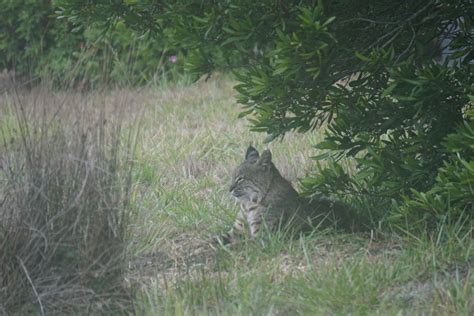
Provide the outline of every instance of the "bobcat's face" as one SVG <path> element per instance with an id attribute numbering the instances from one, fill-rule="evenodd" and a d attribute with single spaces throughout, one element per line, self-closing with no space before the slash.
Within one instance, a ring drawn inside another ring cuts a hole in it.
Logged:
<path id="1" fill-rule="evenodd" d="M 272 177 L 272 169 L 271 154 L 269 150 L 265 150 L 260 157 L 257 150 L 250 145 L 245 156 L 245 161 L 233 172 L 231 184 L 229 189 L 233 196 L 241 202 L 244 203 L 260 203 L 265 196 L 269 188 Z"/>

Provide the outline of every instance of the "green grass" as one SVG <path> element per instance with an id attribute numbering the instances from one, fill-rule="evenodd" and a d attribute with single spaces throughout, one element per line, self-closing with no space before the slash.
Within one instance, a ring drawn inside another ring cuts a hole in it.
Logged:
<path id="1" fill-rule="evenodd" d="M 231 82 L 221 77 L 189 87 L 175 87 L 159 90 L 145 90 L 140 97 L 144 106 L 141 141 L 137 162 L 136 185 L 134 197 L 136 220 L 130 252 L 132 257 L 130 281 L 136 288 L 136 314 L 153 315 L 209 314 L 230 315 L 352 314 L 356 315 L 377 314 L 383 315 L 414 314 L 468 314 L 474 312 L 473 273 L 474 245 L 472 241 L 472 223 L 441 228 L 436 235 L 418 238 L 386 234 L 341 234 L 327 231 L 290 239 L 278 234 L 259 240 L 243 240 L 240 244 L 229 247 L 217 247 L 210 244 L 210 236 L 229 229 L 238 207 L 227 190 L 233 168 L 241 161 L 246 148 L 251 143 L 262 150 L 265 135 L 248 132 L 248 123 L 243 119 L 238 119 L 239 107 L 234 100 Z M 311 146 L 321 140 L 321 132 L 292 135 L 270 144 L 276 165 L 285 177 L 295 183 L 315 166 L 309 157 L 318 154 Z"/>
<path id="2" fill-rule="evenodd" d="M 321 153 L 312 147 L 322 139 L 322 131 L 304 134 L 290 134 L 265 146 L 265 135 L 250 132 L 247 120 L 237 118 L 240 108 L 235 102 L 231 81 L 221 75 L 213 79 L 190 86 L 180 85 L 85 94 L 60 92 L 52 98 L 47 94 L 41 102 L 57 101 L 59 107 L 87 104 L 91 112 L 80 119 L 81 107 L 75 107 L 76 111 L 62 111 L 61 124 L 57 123 L 71 139 L 81 139 L 74 131 L 92 125 L 92 132 L 105 118 L 104 133 L 115 135 L 109 120 L 123 120 L 121 134 L 125 144 L 136 127 L 141 128 L 136 151 L 125 149 L 115 150 L 112 143 L 104 144 L 104 152 L 111 150 L 123 161 L 133 160 L 131 198 L 132 217 L 126 244 L 128 265 L 122 284 L 133 291 L 134 314 L 144 315 L 384 315 L 441 314 L 464 315 L 474 314 L 474 258 L 473 223 L 465 222 L 442 226 L 436 232 L 422 236 L 383 231 L 361 234 L 336 233 L 330 230 L 318 231 L 306 236 L 288 236 L 283 233 L 272 234 L 256 240 L 243 239 L 239 244 L 226 247 L 213 245 L 210 237 L 229 229 L 239 207 L 228 192 L 231 172 L 242 160 L 247 146 L 251 143 L 259 149 L 271 148 L 276 166 L 296 187 L 299 179 L 315 169 L 315 162 L 309 158 Z M 0 97 L 0 159 L 13 162 L 14 152 L 3 151 L 18 142 L 18 124 L 10 105 L 13 97 L 6 94 Z M 33 107 L 36 101 L 35 92 L 21 91 L 24 103 Z M 0 185 L 8 183 L 0 168 Z M 31 305 L 36 306 L 35 297 L 27 294 Z M 0 295 L 6 290 L 0 281 Z M 67 128 L 68 119 L 76 123 Z M 352 161 L 345 161 L 347 167 L 353 166 Z"/>

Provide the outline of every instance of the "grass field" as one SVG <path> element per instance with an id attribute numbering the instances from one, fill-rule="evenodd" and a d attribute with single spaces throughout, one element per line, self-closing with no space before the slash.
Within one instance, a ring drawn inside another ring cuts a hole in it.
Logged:
<path id="1" fill-rule="evenodd" d="M 271 148 L 277 169 L 297 187 L 298 180 L 313 169 L 315 162 L 308 158 L 318 153 L 311 147 L 322 139 L 319 132 L 287 135 L 283 140 L 263 145 L 264 134 L 250 133 L 245 119 L 238 119 L 239 107 L 235 102 L 231 80 L 218 76 L 213 79 L 190 86 L 170 86 L 132 91 L 117 91 L 101 96 L 102 102 L 120 103 L 131 128 L 139 130 L 137 148 L 133 157 L 134 167 L 132 176 L 131 205 L 132 217 L 126 246 L 128 267 L 124 282 L 133 292 L 133 314 L 146 315 L 344 315 L 393 315 L 436 314 L 466 315 L 474 313 L 474 247 L 471 231 L 462 230 L 460 224 L 441 228 L 434 234 L 420 237 L 382 232 L 355 234 L 317 231 L 308 236 L 288 238 L 282 234 L 275 234 L 266 239 L 244 240 L 236 245 L 226 247 L 213 245 L 210 241 L 212 236 L 230 228 L 238 207 L 228 191 L 231 172 L 243 158 L 247 145 L 252 144 L 260 149 Z M 121 132 L 126 139 L 130 128 L 125 126 Z"/>
<path id="2" fill-rule="evenodd" d="M 237 118 L 240 109 L 234 100 L 231 82 L 219 78 L 187 88 L 177 87 L 154 92 L 147 96 L 139 154 L 134 202 L 138 216 L 130 249 L 135 258 L 132 265 L 131 278 L 140 284 L 142 290 L 137 297 L 139 314 L 218 314 L 222 315 L 367 314 L 427 313 L 432 314 L 467 314 L 474 311 L 473 243 L 469 235 L 457 236 L 453 228 L 439 232 L 439 236 L 421 239 L 379 234 L 375 236 L 316 232 L 312 235 L 289 240 L 277 235 L 265 240 L 247 241 L 232 247 L 213 247 L 209 242 L 210 236 L 229 228 L 238 208 L 228 192 L 231 171 L 242 160 L 246 148 L 250 142 L 262 150 L 264 135 L 249 132 L 247 121 Z M 304 135 L 289 135 L 283 140 L 270 143 L 276 165 L 285 177 L 294 183 L 312 168 L 314 162 L 307 157 L 317 154 L 311 147 L 321 139 L 318 132 Z"/>

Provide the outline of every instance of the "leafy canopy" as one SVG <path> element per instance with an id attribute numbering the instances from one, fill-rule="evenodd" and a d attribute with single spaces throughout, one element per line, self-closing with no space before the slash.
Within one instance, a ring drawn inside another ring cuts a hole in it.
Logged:
<path id="1" fill-rule="evenodd" d="M 324 152 L 315 159 L 329 159 L 328 167 L 301 181 L 307 194 L 332 193 L 345 197 L 372 219 L 373 224 L 387 217 L 386 210 L 393 210 L 391 217 L 397 224 L 410 217 L 417 220 L 408 222 L 427 223 L 427 218 L 472 212 L 474 196 L 471 177 L 457 176 L 472 171 L 473 115 L 472 108 L 473 83 L 472 67 L 473 33 L 472 26 L 473 7 L 470 0 L 376 1 L 361 0 L 315 1 L 259 1 L 239 0 L 217 1 L 118 1 L 105 0 L 94 1 L 58 0 L 61 14 L 78 23 L 101 23 L 107 29 L 119 20 L 142 31 L 167 40 L 186 54 L 186 68 L 197 75 L 208 74 L 217 69 L 228 68 L 236 73 L 238 98 L 243 107 L 242 116 L 247 116 L 256 131 L 266 132 L 270 141 L 290 131 L 308 132 L 324 128 L 326 138 L 316 147 Z M 355 170 L 344 169 L 338 162 L 343 156 L 355 159 Z M 423 195 L 443 199 L 442 203 L 427 202 Z M 458 203 L 449 203 L 453 196 L 461 196 Z"/>

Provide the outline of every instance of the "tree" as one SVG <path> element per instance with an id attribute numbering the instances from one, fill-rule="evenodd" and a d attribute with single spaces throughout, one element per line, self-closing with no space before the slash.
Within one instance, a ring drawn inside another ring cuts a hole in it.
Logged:
<path id="1" fill-rule="evenodd" d="M 389 215 L 399 224 L 402 217 L 424 225 L 429 221 L 459 216 L 472 211 L 474 198 L 473 148 L 474 138 L 472 72 L 473 31 L 472 26 L 473 6 L 470 0 L 376 1 L 261 1 L 235 0 L 206 2 L 193 0 L 156 2 L 152 1 L 93 1 L 63 0 L 57 2 L 62 8 L 60 14 L 78 23 L 86 24 L 92 21 L 105 21 L 103 27 L 111 27 L 118 21 L 123 21 L 133 27 L 166 39 L 176 47 L 187 52 L 187 69 L 196 74 L 210 73 L 217 68 L 229 68 L 236 74 L 238 99 L 244 108 L 242 114 L 252 122 L 254 130 L 268 133 L 268 142 L 290 131 L 308 132 L 324 128 L 326 139 L 316 147 L 326 152 L 315 159 L 329 159 L 329 166 L 301 181 L 307 194 L 331 193 L 343 196 L 371 216 L 374 224 Z M 444 194 L 442 203 L 418 203 L 423 194 L 437 198 L 437 189 L 462 187 L 464 198 L 453 204 L 451 199 L 455 192 Z M 353 158 L 357 164 L 354 172 L 345 171 L 338 162 L 343 157 Z M 449 177 L 454 173 L 468 174 L 468 178 Z"/>

